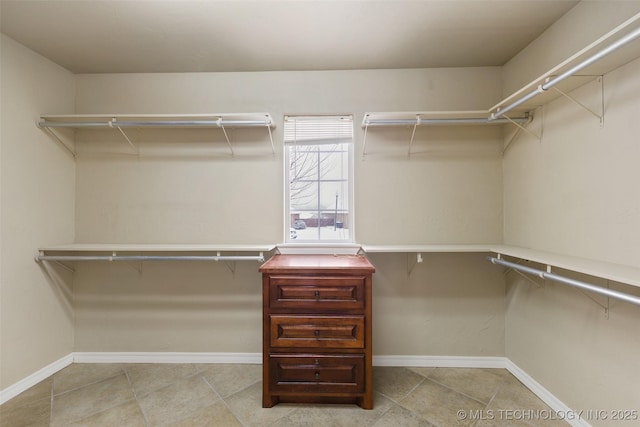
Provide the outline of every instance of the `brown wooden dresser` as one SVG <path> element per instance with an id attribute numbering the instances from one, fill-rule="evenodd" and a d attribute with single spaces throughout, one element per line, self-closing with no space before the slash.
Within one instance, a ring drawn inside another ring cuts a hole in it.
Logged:
<path id="1" fill-rule="evenodd" d="M 260 267 L 263 277 L 263 407 L 271 407 L 280 402 L 331 403 L 355 403 L 365 409 L 373 408 L 372 389 L 372 325 L 371 321 L 372 275 L 375 270 L 366 257 L 358 255 L 275 255 Z"/>

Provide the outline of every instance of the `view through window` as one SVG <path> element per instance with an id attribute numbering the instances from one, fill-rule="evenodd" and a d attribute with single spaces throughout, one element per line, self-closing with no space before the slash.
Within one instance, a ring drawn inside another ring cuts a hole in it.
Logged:
<path id="1" fill-rule="evenodd" d="M 353 219 L 351 212 L 352 180 L 353 116 L 287 116 L 284 123 L 285 165 L 287 169 L 286 208 L 287 242 L 352 242 Z"/>

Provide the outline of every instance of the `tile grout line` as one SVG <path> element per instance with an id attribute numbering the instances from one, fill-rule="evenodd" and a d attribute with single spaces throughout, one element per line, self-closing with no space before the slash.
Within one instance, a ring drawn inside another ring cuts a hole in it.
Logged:
<path id="1" fill-rule="evenodd" d="M 71 392 L 80 390 L 83 388 L 95 385 L 100 383 L 114 379 L 121 375 L 125 375 L 127 381 L 131 388 L 133 398 L 125 400 L 126 401 L 120 403 L 86 415 L 81 418 L 73 420 L 73 422 L 81 421 L 114 408 L 118 406 L 135 400 L 139 407 L 136 396 L 129 378 L 127 373 L 123 368 L 121 373 L 116 375 L 104 378 L 100 380 L 89 383 L 83 386 L 78 387 L 58 394 L 57 395 L 52 393 L 52 407 L 51 412 L 50 427 L 54 427 L 53 424 L 53 403 L 56 397 L 60 397 Z M 143 411 L 143 417 L 147 426 L 146 419 Z"/>
<path id="2" fill-rule="evenodd" d="M 200 375 L 202 380 L 206 383 L 209 388 L 217 395 L 222 403 L 238 422 L 241 426 L 245 427 L 245 424 L 238 417 L 235 413 L 229 406 L 226 401 L 207 379 L 205 376 L 200 373 L 196 375 Z M 231 396 L 235 395 L 237 393 L 233 393 Z M 239 391 L 241 391 L 247 388 L 246 387 L 241 390 Z M 256 383 L 252 383 L 251 385 L 252 385 Z"/>
<path id="3" fill-rule="evenodd" d="M 262 379 L 260 379 L 235 392 L 228 396 L 227 397 L 227 398 L 231 398 L 231 397 L 241 393 L 246 390 L 255 385 L 262 382 Z M 222 399 L 226 402 L 225 403 L 229 409 L 238 420 L 243 427 L 248 427 L 238 418 L 233 410 L 227 405 L 226 400 L 227 399 Z M 274 425 L 272 424 L 276 422 L 295 411 L 295 408 L 292 408 L 287 414 L 276 420 L 272 423 L 268 424 L 270 425 Z M 263 409 L 261 405 L 259 409 Z"/>
<path id="4" fill-rule="evenodd" d="M 507 380 L 502 380 L 500 385 L 493 394 L 491 398 L 487 404 L 467 394 L 457 390 L 449 386 L 417 372 L 410 370 L 410 371 L 415 373 L 422 377 L 421 381 L 407 393 L 396 401 L 388 396 L 384 395 L 395 403 L 402 407 L 407 409 L 399 402 L 409 396 L 412 393 L 421 385 L 426 381 L 436 384 L 458 395 L 460 395 L 482 405 L 484 409 L 488 406 L 495 396 L 504 385 Z M 469 426 L 477 425 L 477 420 Z M 409 411 L 418 416 L 420 416 L 411 410 Z M 419 418 L 425 419 L 421 417 Z"/>
<path id="5" fill-rule="evenodd" d="M 398 402 L 395 403 L 401 404 L 399 403 L 402 399 L 403 400 L 409 396 L 412 393 L 420 386 L 426 381 L 427 381 L 427 377 L 420 375 L 422 378 L 422 380 L 417 384 L 408 392 L 405 395 L 398 399 Z"/>
<path id="6" fill-rule="evenodd" d="M 485 412 L 489 409 L 487 409 L 501 390 L 505 385 L 507 380 L 503 379 L 500 385 L 498 386 L 493 394 L 485 406 L 484 405 L 483 411 Z M 470 427 L 473 427 L 477 425 L 480 421 L 481 420 L 476 419 L 471 425 Z"/>
<path id="7" fill-rule="evenodd" d="M 392 410 L 393 406 L 391 404 L 390 407 L 386 410 L 382 412 L 379 416 L 373 423 L 371 426 L 371 427 L 375 427 L 375 425 L 379 423 L 383 419 L 386 414 Z M 383 394 L 378 392 L 378 394 L 379 394 L 387 398 L 393 402 L 396 405 L 401 406 Z"/>
<path id="8" fill-rule="evenodd" d="M 53 375 L 51 379 L 50 400 L 49 421 L 48 425 L 50 426 L 48 427 L 52 427 L 53 415 L 54 395 L 54 383 L 55 379 Z"/>
<path id="9" fill-rule="evenodd" d="M 486 404 L 482 401 L 476 398 L 461 391 L 457 390 L 453 388 L 452 387 L 428 377 L 425 377 L 425 379 L 430 381 L 443 387 L 459 395 L 463 396 L 476 402 L 482 405 L 488 405 L 488 403 Z M 491 401 L 495 395 L 494 393 L 489 401 Z M 497 388 L 499 389 L 498 390 L 502 387 L 502 383 L 501 386 Z"/>
<path id="10" fill-rule="evenodd" d="M 404 406 L 399 402 L 401 401 L 407 397 L 412 393 L 422 384 L 427 380 L 427 378 L 421 375 L 419 375 L 423 378 L 419 382 L 406 393 L 402 396 L 397 399 L 397 400 L 381 392 L 377 392 L 382 395 L 394 403 L 404 408 Z"/>
<path id="11" fill-rule="evenodd" d="M 143 409 L 138 400 L 138 397 L 128 372 L 127 372 L 126 368 L 122 367 L 128 382 L 131 388 L 133 396 L 134 396 L 134 400 L 139 409 L 144 421 L 146 427 L 150 426 L 146 415 Z"/>
<path id="12" fill-rule="evenodd" d="M 167 389 L 171 387 L 176 384 L 171 382 L 162 385 L 157 388 L 149 390 L 139 396 L 136 392 L 132 382 L 126 369 L 127 368 L 123 368 L 128 381 L 132 389 L 134 400 L 138 406 L 142 414 L 146 427 L 149 427 L 149 423 L 148 417 L 138 399 L 141 397 L 143 398 L 148 396 L 154 393 Z M 192 373 L 188 375 L 184 376 L 180 376 L 176 381 L 184 380 L 200 376 L 202 376 L 201 372 L 196 371 L 196 373 Z"/>
<path id="13" fill-rule="evenodd" d="M 71 389 L 63 391 L 59 393 L 55 394 L 53 388 L 52 389 L 52 398 L 58 396 L 58 397 L 81 389 L 90 386 L 100 383 L 104 381 L 109 380 L 115 378 L 123 373 L 127 374 L 126 373 L 123 367 L 122 372 L 121 372 L 115 375 L 103 378 Z"/>

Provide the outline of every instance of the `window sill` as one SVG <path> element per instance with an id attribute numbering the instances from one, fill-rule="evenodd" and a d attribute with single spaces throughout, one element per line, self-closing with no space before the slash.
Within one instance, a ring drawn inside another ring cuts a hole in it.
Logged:
<path id="1" fill-rule="evenodd" d="M 276 248 L 281 254 L 356 254 L 360 251 L 361 247 L 359 244 L 351 243 L 333 243 L 311 242 L 302 242 L 298 243 L 285 243 L 277 245 Z"/>

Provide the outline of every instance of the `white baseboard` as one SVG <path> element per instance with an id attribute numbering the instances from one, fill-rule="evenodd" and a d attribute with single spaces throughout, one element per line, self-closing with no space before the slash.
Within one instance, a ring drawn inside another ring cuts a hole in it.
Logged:
<path id="1" fill-rule="evenodd" d="M 74 357 L 74 363 L 195 363 L 224 363 L 247 364 L 262 364 L 262 353 L 201 353 L 197 352 L 193 353 L 187 352 L 75 352 Z"/>
<path id="2" fill-rule="evenodd" d="M 66 367 L 73 363 L 74 359 L 73 353 L 70 354 L 59 359 L 12 385 L 3 390 L 0 390 L 0 405 L 3 404 L 14 397 Z"/>
<path id="3" fill-rule="evenodd" d="M 75 352 L 56 361 L 9 387 L 0 391 L 0 404 L 5 402 L 69 365 L 73 363 L 219 363 L 262 364 L 262 353 L 200 353 L 178 352 Z M 570 419 L 575 413 L 546 389 L 506 357 L 427 356 L 380 355 L 373 357 L 373 366 L 418 367 L 468 368 L 505 368 L 511 373 L 552 409 L 560 414 L 567 414 L 566 420 L 574 427 L 591 427 L 587 422 L 581 419 Z"/>
<path id="4" fill-rule="evenodd" d="M 262 364 L 262 353 L 200 353 L 178 352 L 76 352 L 73 359 L 74 363 L 221 363 Z M 501 357 L 428 356 L 399 356 L 390 355 L 386 356 L 373 356 L 373 366 L 424 367 L 458 367 L 481 368 L 507 368 L 508 359 Z"/>
<path id="5" fill-rule="evenodd" d="M 512 374 L 552 409 L 571 425 L 575 427 L 591 427 L 591 425 L 586 421 L 580 418 L 577 412 L 568 407 L 545 388 L 509 359 L 506 359 L 507 363 L 506 368 Z"/>
<path id="6" fill-rule="evenodd" d="M 419 367 L 436 367 L 467 368 L 507 368 L 508 359 L 504 357 L 441 356 L 408 356 L 386 355 L 380 356 L 373 356 L 373 366 Z"/>

